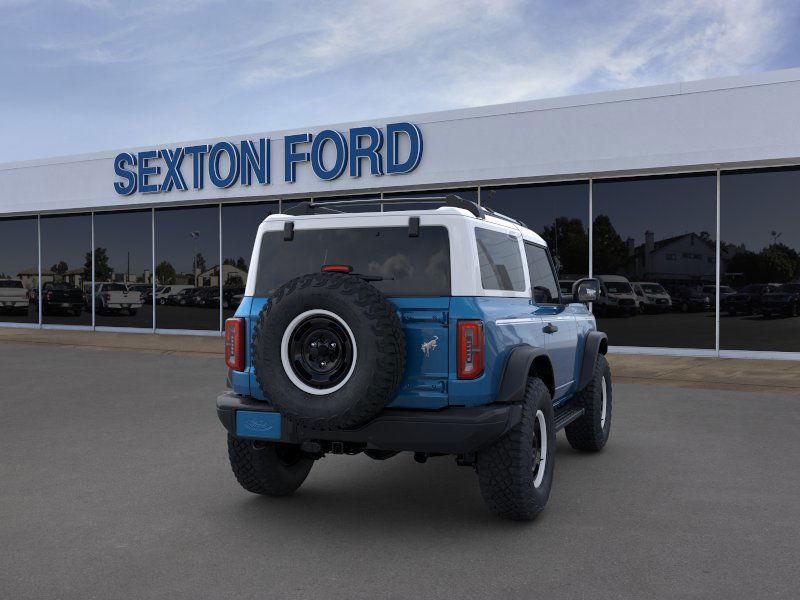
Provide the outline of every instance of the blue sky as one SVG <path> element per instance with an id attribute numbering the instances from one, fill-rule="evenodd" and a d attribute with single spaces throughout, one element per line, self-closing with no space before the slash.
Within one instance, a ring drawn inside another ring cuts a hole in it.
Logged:
<path id="1" fill-rule="evenodd" d="M 188 0 L 174 1 L 60 0 L 56 1 L 0 0 L 0 162 L 314 125 L 753 72 L 800 65 L 800 42 L 796 35 L 800 21 L 800 3 L 759 0 L 576 1 L 446 0 L 292 2 Z"/>

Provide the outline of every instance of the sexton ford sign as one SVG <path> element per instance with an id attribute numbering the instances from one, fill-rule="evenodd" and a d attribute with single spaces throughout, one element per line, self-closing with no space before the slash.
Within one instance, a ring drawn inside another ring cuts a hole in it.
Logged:
<path id="1" fill-rule="evenodd" d="M 207 178 L 214 187 L 227 188 L 237 184 L 249 187 L 254 181 L 266 186 L 271 182 L 270 138 L 262 138 L 257 140 L 242 140 L 237 143 L 223 141 L 213 144 L 202 144 L 182 147 L 147 150 L 136 153 L 122 152 L 114 158 L 114 171 L 117 178 L 113 185 L 117 194 L 126 195 L 137 193 L 166 193 L 174 190 L 203 189 Z M 350 177 L 360 178 L 366 165 L 371 176 L 408 173 L 418 167 L 423 151 L 422 132 L 417 125 L 405 122 L 387 124 L 384 130 L 370 126 L 352 128 L 345 134 L 328 128 L 316 134 L 304 133 L 284 136 L 283 178 L 287 183 L 295 183 L 298 163 L 310 163 L 314 175 L 322 180 L 334 180 L 348 170 Z"/>

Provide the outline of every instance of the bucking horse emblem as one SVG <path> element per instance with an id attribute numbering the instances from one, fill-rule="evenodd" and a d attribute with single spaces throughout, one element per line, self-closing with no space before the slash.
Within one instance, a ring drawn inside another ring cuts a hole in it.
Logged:
<path id="1" fill-rule="evenodd" d="M 431 351 L 435 350 L 437 347 L 438 336 L 435 336 L 431 339 L 421 344 L 421 348 L 426 358 L 430 356 Z"/>

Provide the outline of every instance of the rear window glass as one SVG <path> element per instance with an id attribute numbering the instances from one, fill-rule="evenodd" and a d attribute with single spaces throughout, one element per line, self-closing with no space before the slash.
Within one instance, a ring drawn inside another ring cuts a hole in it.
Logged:
<path id="1" fill-rule="evenodd" d="M 511 235 L 501 232 L 483 228 L 476 228 L 475 230 L 482 284 L 483 288 L 487 290 L 516 291 L 525 291 L 524 271 L 518 239 Z"/>
<path id="2" fill-rule="evenodd" d="M 419 237 L 409 237 L 407 227 L 380 227 L 305 230 L 295 230 L 293 240 L 285 241 L 283 230 L 264 233 L 262 237 L 255 293 L 259 296 L 271 296 L 278 287 L 296 277 L 311 273 L 319 273 L 324 265 L 349 265 L 354 273 L 377 278 L 370 282 L 386 296 L 446 296 L 450 294 L 450 263 L 448 235 L 445 226 L 420 227 Z"/>
<path id="3" fill-rule="evenodd" d="M 558 288 L 547 252 L 544 248 L 526 243 L 525 249 L 533 297 L 536 302 L 547 304 L 560 302 L 559 288 Z"/>
<path id="4" fill-rule="evenodd" d="M 0 280 L 0 288 L 23 288 L 22 282 L 17 280 Z"/>

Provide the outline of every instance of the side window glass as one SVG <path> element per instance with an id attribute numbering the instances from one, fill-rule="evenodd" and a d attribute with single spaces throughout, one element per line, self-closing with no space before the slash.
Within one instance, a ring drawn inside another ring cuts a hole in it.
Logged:
<path id="1" fill-rule="evenodd" d="M 549 257 L 545 248 L 525 243 L 525 249 L 527 262 L 531 283 L 532 294 L 534 301 L 538 304 L 552 304 L 560 302 L 560 297 L 558 285 L 552 267 Z"/>
<path id="2" fill-rule="evenodd" d="M 518 291 L 525 291 L 524 270 L 519 248 L 519 242 L 516 237 L 502 232 L 483 228 L 476 228 L 475 232 L 479 258 L 482 286 L 485 290 Z"/>

